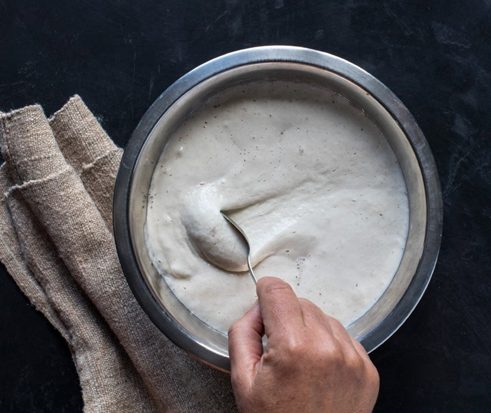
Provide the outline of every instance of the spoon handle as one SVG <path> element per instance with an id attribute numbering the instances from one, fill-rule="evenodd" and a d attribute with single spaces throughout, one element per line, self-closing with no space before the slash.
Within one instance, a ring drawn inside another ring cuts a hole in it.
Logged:
<path id="1" fill-rule="evenodd" d="M 251 263 L 251 250 L 250 243 L 245 233 L 241 227 L 230 217 L 222 211 L 221 213 L 223 216 L 240 235 L 243 239 L 244 240 L 247 247 L 247 264 L 249 271 L 249 272 L 254 283 L 257 284 L 257 279 L 255 274 L 253 270 L 253 267 Z"/>

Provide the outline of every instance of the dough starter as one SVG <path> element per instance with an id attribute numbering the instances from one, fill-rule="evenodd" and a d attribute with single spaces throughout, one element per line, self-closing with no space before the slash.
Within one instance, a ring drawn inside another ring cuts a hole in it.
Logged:
<path id="1" fill-rule="evenodd" d="M 146 244 L 153 264 L 180 301 L 199 318 L 224 334 L 233 321 L 241 317 L 256 299 L 254 284 L 246 270 L 246 251 L 239 237 L 219 211 L 225 211 L 243 228 L 251 243 L 253 265 L 258 276 L 272 275 L 280 277 L 290 283 L 298 295 L 309 299 L 347 326 L 366 312 L 384 292 L 398 268 L 406 242 L 409 218 L 406 188 L 400 167 L 389 145 L 375 124 L 345 98 L 327 89 L 305 83 L 278 81 L 263 81 L 230 88 L 214 97 L 189 116 L 171 136 L 155 168 L 150 188 L 145 228 Z"/>

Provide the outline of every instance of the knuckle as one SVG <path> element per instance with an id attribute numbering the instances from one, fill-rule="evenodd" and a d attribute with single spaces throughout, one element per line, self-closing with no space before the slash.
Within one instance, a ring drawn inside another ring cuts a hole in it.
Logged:
<path id="1" fill-rule="evenodd" d="M 293 364 L 291 359 L 287 353 L 283 349 L 279 349 L 269 349 L 268 352 L 263 355 L 263 361 L 266 365 L 270 365 L 274 370 L 278 372 L 289 371 L 293 371 L 295 364 Z"/>
<path id="2" fill-rule="evenodd" d="M 303 340 L 291 337 L 285 339 L 282 345 L 274 349 L 270 349 L 267 354 L 267 360 L 278 367 L 284 367 L 293 370 L 297 366 L 303 366 L 308 359 L 309 355 L 309 350 Z"/>
<path id="3" fill-rule="evenodd" d="M 304 340 L 295 338 L 291 338 L 287 340 L 284 350 L 287 355 L 292 358 L 297 358 L 302 357 L 308 352 L 308 348 Z"/>
<path id="4" fill-rule="evenodd" d="M 343 369 L 346 364 L 346 360 L 345 355 L 340 346 L 338 345 L 334 345 L 333 348 L 328 351 L 326 355 L 328 362 L 333 366 L 338 369 Z"/>
<path id="5" fill-rule="evenodd" d="M 326 317 L 325 313 L 317 306 L 312 302 L 306 299 L 300 297 L 299 301 L 302 308 L 305 313 L 308 313 L 314 316 L 319 320 Z"/>
<path id="6" fill-rule="evenodd" d="M 358 352 L 362 355 L 366 357 L 368 357 L 368 354 L 366 350 L 363 346 L 364 345 L 360 344 L 356 339 L 355 341 L 354 339 L 353 344 Z"/>
<path id="7" fill-rule="evenodd" d="M 311 301 L 305 298 L 299 298 L 300 303 L 304 306 L 308 308 L 317 308 L 317 306 Z"/>
<path id="8" fill-rule="evenodd" d="M 345 362 L 346 368 L 353 372 L 357 375 L 361 376 L 364 370 L 364 362 L 355 350 L 352 350 L 345 355 Z"/>
<path id="9" fill-rule="evenodd" d="M 333 367 L 337 367 L 341 366 L 344 362 L 344 355 L 340 348 L 337 344 L 333 342 L 329 342 L 322 345 L 317 346 L 314 354 L 313 361 L 317 363 L 329 365 Z"/>
<path id="10" fill-rule="evenodd" d="M 341 330 L 345 330 L 345 328 L 341 322 L 335 318 L 331 317 L 329 317 L 329 321 L 334 328 Z"/>
<path id="11" fill-rule="evenodd" d="M 378 371 L 372 363 L 371 362 L 368 364 L 367 371 L 367 376 L 368 382 L 372 384 L 374 388 L 379 388 L 380 384 L 380 377 Z"/>

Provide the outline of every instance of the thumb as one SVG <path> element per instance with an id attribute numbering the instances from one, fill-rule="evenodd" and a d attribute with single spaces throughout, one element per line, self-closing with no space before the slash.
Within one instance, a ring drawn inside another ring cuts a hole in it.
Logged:
<path id="1" fill-rule="evenodd" d="M 229 330 L 228 335 L 229 354 L 231 365 L 231 377 L 233 385 L 244 386 L 251 386 L 254 378 L 256 365 L 260 360 L 263 352 L 262 343 L 262 337 L 264 329 L 258 302 L 241 318 L 235 322 Z"/>

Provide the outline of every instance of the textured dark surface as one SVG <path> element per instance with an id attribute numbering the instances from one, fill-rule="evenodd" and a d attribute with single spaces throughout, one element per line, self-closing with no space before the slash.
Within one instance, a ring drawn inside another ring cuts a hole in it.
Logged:
<path id="1" fill-rule="evenodd" d="M 115 141 L 124 146 L 142 114 L 156 97 L 179 76 L 208 59 L 236 49 L 265 44 L 286 44 L 306 46 L 339 55 L 365 68 L 392 89 L 411 110 L 426 135 L 438 164 L 444 197 L 445 221 L 441 255 L 432 281 L 418 308 L 398 333 L 372 355 L 381 374 L 382 386 L 376 412 L 488 412 L 491 405 L 491 30 L 491 2 L 484 1 L 306 1 L 296 0 L 156 1 L 142 0 L 134 1 L 0 0 L 0 111 L 40 102 L 48 114 L 59 108 L 72 94 L 79 92 Z M 78 381 L 67 347 L 55 331 L 29 304 L 1 266 L 0 273 L 0 412 L 74 412 L 82 410 Z"/>

